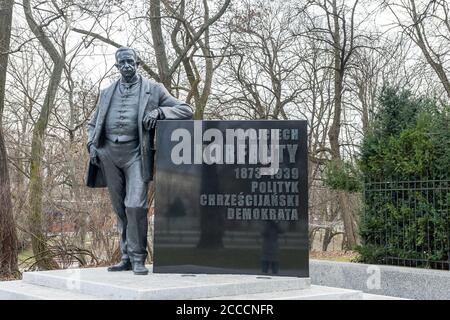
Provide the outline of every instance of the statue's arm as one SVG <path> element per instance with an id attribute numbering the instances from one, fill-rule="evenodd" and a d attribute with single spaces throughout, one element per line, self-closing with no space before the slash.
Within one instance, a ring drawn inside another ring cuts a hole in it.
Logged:
<path id="1" fill-rule="evenodd" d="M 100 94 L 99 94 L 96 105 L 94 113 L 90 120 L 89 119 L 87 126 L 88 135 L 87 148 L 89 153 L 90 147 L 91 143 L 92 145 L 93 136 L 94 138 L 95 128 L 96 124 L 99 110 L 100 100 Z"/>
<path id="2" fill-rule="evenodd" d="M 163 119 L 173 120 L 174 119 L 185 120 L 192 119 L 192 112 L 190 106 L 184 102 L 177 99 L 170 94 L 163 84 L 159 83 L 158 85 L 159 89 L 159 109 L 163 114 Z"/>

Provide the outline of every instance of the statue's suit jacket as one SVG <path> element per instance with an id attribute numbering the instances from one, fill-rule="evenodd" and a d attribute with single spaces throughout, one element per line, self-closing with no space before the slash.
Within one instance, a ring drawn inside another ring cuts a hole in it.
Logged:
<path id="1" fill-rule="evenodd" d="M 163 112 L 165 119 L 169 120 L 174 119 L 192 119 L 192 113 L 190 107 L 185 103 L 173 97 L 161 83 L 157 83 L 141 76 L 142 81 L 140 89 L 138 119 L 138 127 L 142 161 L 143 177 L 145 182 L 152 180 L 153 174 L 154 149 L 153 144 L 154 135 L 154 130 L 150 132 L 143 127 L 143 119 L 146 114 L 154 109 L 159 108 Z M 99 148 L 103 145 L 105 137 L 105 123 L 106 117 L 111 100 L 115 90 L 121 79 L 119 79 L 100 92 L 94 114 L 88 124 L 88 149 L 91 144 L 97 148 Z M 100 168 L 94 165 L 89 162 L 86 177 L 86 185 L 93 188 L 106 187 L 106 185 L 103 174 Z"/>

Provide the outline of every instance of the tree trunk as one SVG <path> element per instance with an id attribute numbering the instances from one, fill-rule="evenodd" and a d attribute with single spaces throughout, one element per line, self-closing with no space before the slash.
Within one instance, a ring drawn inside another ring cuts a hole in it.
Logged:
<path id="1" fill-rule="evenodd" d="M 17 259 L 18 255 L 18 244 L 14 218 L 13 216 L 8 168 L 7 165 L 7 156 L 2 129 L 0 126 L 0 278 L 8 278 L 17 276 L 18 268 L 18 263 Z"/>
<path id="2" fill-rule="evenodd" d="M 0 0 L 0 15 L 2 18 L 0 24 L 0 278 L 9 278 L 16 277 L 18 273 L 17 253 L 18 245 L 17 237 L 12 209 L 11 193 L 8 166 L 8 159 L 3 135 L 2 118 L 4 107 L 6 78 L 8 61 L 8 54 L 10 42 L 13 7 L 14 0 Z"/>
<path id="3" fill-rule="evenodd" d="M 30 172 L 30 213 L 28 221 L 28 227 L 32 237 L 32 250 L 37 262 L 38 267 L 45 270 L 52 269 L 56 267 L 55 263 L 47 256 L 47 242 L 43 222 L 43 215 L 42 211 L 43 207 L 42 201 L 43 195 L 43 178 L 41 174 L 41 168 L 44 151 L 44 141 L 50 110 L 53 105 L 55 98 L 57 89 L 59 85 L 63 68 L 61 64 L 56 64 L 53 68 L 49 85 L 39 118 L 33 130 L 31 153 Z"/>
<path id="4" fill-rule="evenodd" d="M 343 86 L 345 67 L 344 53 L 345 47 L 342 48 L 339 21 L 339 15 L 336 0 L 333 0 L 333 16 L 334 28 L 333 32 L 334 50 L 334 107 L 333 120 L 328 133 L 330 143 L 331 155 L 332 160 L 339 166 L 342 166 L 342 159 L 340 153 L 340 147 L 339 140 L 341 125 L 342 101 Z M 348 204 L 347 194 L 341 191 L 338 196 L 339 205 L 341 210 L 344 227 L 347 239 L 347 247 L 353 247 L 356 243 L 356 237 L 354 231 L 354 221 L 352 213 L 348 211 Z"/>
<path id="5" fill-rule="evenodd" d="M 325 229 L 325 233 L 323 237 L 322 246 L 322 251 L 327 251 L 329 244 L 330 244 L 333 237 L 332 227 L 326 227 Z"/>
<path id="6" fill-rule="evenodd" d="M 154 50 L 158 68 L 159 77 L 166 88 L 170 91 L 171 89 L 171 78 L 169 74 L 169 67 L 165 47 L 161 23 L 161 6 L 160 0 L 150 0 L 150 24 Z"/>
<path id="7" fill-rule="evenodd" d="M 362 108 L 362 129 L 364 136 L 368 133 L 369 127 L 369 104 L 368 104 L 366 99 L 367 99 L 366 95 L 368 90 L 366 86 L 368 86 L 368 81 L 361 80 L 361 82 L 357 83 L 357 86 L 358 92 L 357 92 L 359 100 L 360 100 Z"/>
<path id="8" fill-rule="evenodd" d="M 356 223 L 355 219 L 353 215 L 353 210 L 349 203 L 349 196 L 348 192 L 343 191 L 339 191 L 339 204 L 341 208 L 343 222 L 344 226 L 345 234 L 345 248 L 351 250 L 357 243 L 357 234 Z"/>
<path id="9" fill-rule="evenodd" d="M 309 227 L 308 236 L 309 242 L 309 249 L 310 251 L 313 250 L 313 246 L 315 238 L 317 232 L 317 228 Z"/>
<path id="10" fill-rule="evenodd" d="M 45 98 L 36 123 L 33 130 L 30 167 L 30 211 L 28 219 L 28 227 L 32 237 L 32 248 L 38 267 L 45 270 L 57 267 L 54 261 L 47 255 L 47 244 L 45 232 L 43 226 L 42 202 L 43 192 L 43 179 L 41 175 L 41 164 L 44 152 L 44 140 L 51 108 L 53 107 L 58 87 L 61 80 L 64 65 L 64 61 L 48 37 L 44 32 L 41 26 L 37 24 L 33 17 L 30 4 L 30 0 L 24 0 L 23 3 L 26 19 L 30 28 L 33 33 L 50 56 L 53 62 L 53 67 L 49 85 L 47 89 Z"/>

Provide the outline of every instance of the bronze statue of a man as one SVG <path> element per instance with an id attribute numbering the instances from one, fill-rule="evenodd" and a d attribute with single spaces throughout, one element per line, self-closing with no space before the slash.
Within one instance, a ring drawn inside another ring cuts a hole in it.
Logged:
<path id="1" fill-rule="evenodd" d="M 121 262 L 108 268 L 108 271 L 120 271 L 133 270 L 134 274 L 143 275 L 149 273 L 145 266 L 147 241 L 148 183 L 152 178 L 153 172 L 153 137 L 157 120 L 166 119 L 192 119 L 192 113 L 189 106 L 173 97 L 162 84 L 156 83 L 137 74 L 138 60 L 135 50 L 129 48 L 119 48 L 116 53 L 116 66 L 120 72 L 122 78 L 112 83 L 107 89 L 101 90 L 94 114 L 88 124 L 88 139 L 87 146 L 90 156 L 90 160 L 86 179 L 87 187 L 107 187 L 117 219 L 120 236 Z"/>

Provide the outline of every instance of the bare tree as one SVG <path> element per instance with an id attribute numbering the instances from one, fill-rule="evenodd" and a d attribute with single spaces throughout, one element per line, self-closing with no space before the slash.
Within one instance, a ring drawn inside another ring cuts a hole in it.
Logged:
<path id="1" fill-rule="evenodd" d="M 200 28 L 196 29 L 193 23 L 187 19 L 185 9 L 185 0 L 181 0 L 179 13 L 171 6 L 167 0 L 162 0 L 166 8 L 176 21 L 176 23 L 171 33 L 171 42 L 177 56 L 169 71 L 169 75 L 172 76 L 181 62 L 190 86 L 190 90 L 187 97 L 188 103 L 193 96 L 194 102 L 194 119 L 198 120 L 203 119 L 207 102 L 210 95 L 213 78 L 213 74 L 223 60 L 219 56 L 218 63 L 214 65 L 214 61 L 215 56 L 212 50 L 210 33 L 211 27 L 225 12 L 230 4 L 230 0 L 225 0 L 216 14 L 210 17 L 210 11 L 208 1 L 203 0 L 203 22 Z M 203 80 L 199 71 L 201 63 L 196 57 L 196 53 L 198 49 L 202 52 L 199 57 L 204 59 L 204 73 Z M 178 40 L 180 34 L 185 35 L 181 37 L 181 41 Z"/>
<path id="2" fill-rule="evenodd" d="M 137 35 L 125 43 L 121 43 L 110 36 L 102 34 L 95 30 L 94 26 L 88 30 L 74 27 L 72 30 L 113 46 L 118 47 L 134 44 L 140 52 L 141 65 L 145 72 L 157 81 L 162 82 L 170 92 L 175 88 L 177 97 L 180 89 L 186 92 L 186 100 L 189 104 L 193 98 L 195 111 L 194 119 L 202 119 L 205 107 L 210 94 L 213 74 L 216 67 L 213 63 L 214 58 L 220 62 L 220 54 L 218 58 L 212 52 L 210 32 L 212 27 L 224 14 L 230 4 L 231 0 L 225 0 L 219 6 L 216 13 L 212 15 L 210 11 L 208 1 L 202 1 L 200 5 L 182 0 L 175 6 L 172 2 L 163 0 L 150 0 L 148 9 L 145 15 L 132 16 L 127 10 L 125 4 L 118 3 L 117 7 L 125 6 L 120 14 L 129 16 L 128 22 L 137 21 L 137 26 L 133 33 Z M 181 85 L 179 78 L 180 65 L 184 70 L 184 76 L 187 80 L 187 86 Z M 151 33 L 151 39 L 146 37 L 145 33 L 140 30 L 142 26 L 146 27 L 149 25 Z M 98 11 L 94 12 L 84 6 L 80 6 L 82 10 L 94 15 L 103 15 Z M 153 47 L 154 56 L 147 58 L 143 53 L 148 52 L 149 45 Z M 156 71 L 147 60 L 156 60 Z M 118 26 L 112 25 L 105 33 L 109 33 Z M 166 43 L 165 38 L 170 38 L 171 47 Z M 142 41 L 141 51 L 137 47 Z M 200 18 L 203 23 L 196 23 Z"/>
<path id="3" fill-rule="evenodd" d="M 448 98 L 450 98 L 450 82 L 448 76 L 448 67 L 447 56 L 450 49 L 450 39 L 449 35 L 450 29 L 450 4 L 446 1 L 420 1 L 412 0 L 392 1 L 384 0 L 382 5 L 387 7 L 394 16 L 398 25 L 405 34 L 415 43 L 422 53 L 430 67 L 432 68 L 446 92 Z"/>
<path id="4" fill-rule="evenodd" d="M 224 34 L 230 39 L 223 39 L 230 42 L 230 56 L 226 58 L 220 71 L 220 76 L 215 84 L 215 100 L 210 112 L 212 117 L 237 117 L 247 119 L 291 119 L 295 116 L 291 112 L 298 97 L 304 89 L 300 81 L 297 81 L 297 69 L 301 66 L 302 58 L 297 55 L 298 41 L 292 31 L 296 16 L 291 3 L 278 3 L 265 5 L 255 8 L 251 1 L 243 1 L 241 9 L 235 10 L 233 19 L 230 23 L 230 35 Z"/>
<path id="5" fill-rule="evenodd" d="M 9 176 L 8 165 L 8 158 L 5 146 L 5 142 L 3 132 L 3 115 L 5 100 L 5 89 L 8 61 L 8 52 L 10 49 L 11 26 L 14 0 L 0 0 L 0 15 L 2 19 L 0 22 L 0 278 L 5 278 L 17 276 L 18 267 L 17 262 L 17 238 L 14 219 L 13 217 Z"/>
<path id="6" fill-rule="evenodd" d="M 317 234 L 321 236 L 321 250 L 326 251 L 333 238 L 340 233 L 337 229 L 341 222 L 337 205 L 338 199 L 336 193 L 323 186 L 323 171 L 330 158 L 330 149 L 327 143 L 327 133 L 331 125 L 333 97 L 333 71 L 331 67 L 333 63 L 332 57 L 323 53 L 326 46 L 320 41 L 303 41 L 300 53 L 307 54 L 302 60 L 302 64 L 298 74 L 304 82 L 305 89 L 296 105 L 296 110 L 302 117 L 308 121 L 308 176 L 310 245 L 312 249 Z"/>
<path id="7" fill-rule="evenodd" d="M 46 239 L 42 223 L 42 197 L 43 191 L 42 187 L 41 164 L 43 158 L 45 135 L 48 123 L 50 112 L 53 107 L 58 87 L 60 83 L 64 65 L 64 59 L 55 47 L 51 40 L 44 30 L 44 24 L 56 18 L 52 16 L 49 20 L 42 24 L 38 24 L 33 16 L 33 12 L 30 4 L 30 0 L 23 0 L 24 11 L 28 25 L 33 33 L 52 60 L 53 64 L 52 72 L 50 80 L 43 105 L 39 113 L 39 117 L 33 131 L 33 136 L 31 152 L 30 177 L 30 204 L 29 229 L 32 235 L 32 242 L 33 252 L 39 262 L 38 266 L 43 269 L 51 269 L 55 267 L 54 263 L 46 257 L 47 248 L 46 245 Z M 63 13 L 58 9 L 58 17 Z"/>
<path id="8" fill-rule="evenodd" d="M 310 242 L 324 250 L 330 250 L 339 239 L 344 238 L 348 249 L 356 242 L 356 210 L 360 195 L 332 190 L 324 185 L 324 169 L 330 164 L 356 163 L 361 139 L 370 129 L 379 91 L 386 84 L 409 87 L 414 93 L 448 97 L 449 4 L 442 0 L 381 0 L 382 6 L 376 6 L 367 0 L 335 0 L 283 1 L 245 0 L 238 3 L 227 0 L 151 0 L 140 2 L 130 0 L 112 1 L 23 1 L 25 15 L 16 11 L 9 48 L 2 43 L 0 60 L 3 73 L 8 60 L 6 95 L 1 96 L 3 137 L 8 154 L 9 176 L 2 171 L 0 182 L 10 184 L 12 205 L 21 247 L 27 246 L 30 235 L 40 268 L 55 267 L 50 258 L 60 256 L 60 267 L 69 265 L 71 257 L 82 264 L 101 264 L 115 259 L 117 252 L 117 235 L 113 230 L 113 214 L 105 190 L 87 190 L 83 185 L 83 176 L 88 157 L 85 146 L 86 136 L 84 125 L 92 112 L 98 89 L 117 75 L 112 64 L 116 47 L 131 46 L 137 49 L 143 72 L 164 85 L 176 96 L 185 100 L 195 108 L 195 119 L 306 119 L 308 123 Z M 375 17 L 378 12 L 394 15 L 394 26 L 379 26 Z M 0 169 L 5 170 L 6 155 L 0 138 Z M 11 24 L 6 15 L 2 15 L 1 27 Z M 0 248 L 13 246 L 2 240 Z M 0 3 L 11 5 L 11 0 Z M 9 224 L 1 222 L 0 228 Z M 212 233 L 223 230 L 207 230 Z M 8 217 L 1 212 L 0 218 Z"/>
<path id="9" fill-rule="evenodd" d="M 364 18 L 357 20 L 355 16 L 356 9 L 359 1 L 356 0 L 351 3 L 335 0 L 327 0 L 325 1 L 310 1 L 309 7 L 311 11 L 305 10 L 310 27 L 302 35 L 313 41 L 320 41 L 326 45 L 325 54 L 330 54 L 333 58 L 333 64 L 331 67 L 333 71 L 333 108 L 331 124 L 328 130 L 329 149 L 331 160 L 341 166 L 343 161 L 341 136 L 343 109 L 343 98 L 346 78 L 348 71 L 351 66 L 353 55 L 360 49 L 366 47 L 370 39 L 359 30 Z M 345 192 L 340 192 L 338 199 L 339 210 L 341 213 L 345 231 L 345 236 L 348 249 L 352 247 L 357 243 L 357 234 L 355 217 L 350 207 L 348 196 Z M 318 10 L 321 14 L 316 14 Z"/>

